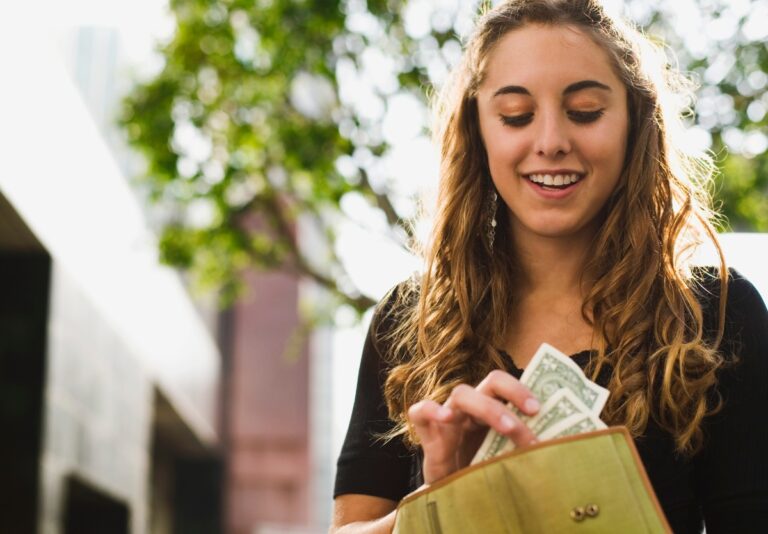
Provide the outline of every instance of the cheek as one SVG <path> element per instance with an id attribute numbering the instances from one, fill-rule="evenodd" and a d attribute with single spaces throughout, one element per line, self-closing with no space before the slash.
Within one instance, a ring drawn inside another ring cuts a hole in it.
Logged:
<path id="1" fill-rule="evenodd" d="M 520 137 L 518 133 L 503 125 L 496 115 L 492 114 L 489 110 L 481 108 L 479 111 L 479 128 L 488 159 L 488 166 L 492 173 L 502 171 L 510 166 L 512 160 L 518 157 L 517 155 L 520 151 Z"/>
<path id="2" fill-rule="evenodd" d="M 595 164 L 600 166 L 606 171 L 617 175 L 621 172 L 625 158 L 627 137 L 626 132 L 626 126 L 621 124 L 617 124 L 611 127 L 606 128 L 598 132 L 584 148 L 589 158 Z"/>
<path id="3" fill-rule="evenodd" d="M 484 134 L 484 139 L 488 160 L 489 169 L 493 172 L 506 172 L 515 168 L 517 164 L 524 156 L 525 148 L 524 143 L 520 136 L 500 126 L 499 129 L 493 128 L 489 128 Z"/>

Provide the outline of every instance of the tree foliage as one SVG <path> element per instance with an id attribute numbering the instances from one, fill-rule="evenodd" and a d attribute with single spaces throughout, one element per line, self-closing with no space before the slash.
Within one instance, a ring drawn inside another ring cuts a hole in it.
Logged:
<path id="1" fill-rule="evenodd" d="M 766 45 L 768 12 L 768 4 L 754 0 L 750 1 L 698 0 L 694 20 L 681 21 L 678 4 L 655 0 L 651 2 L 633 2 L 634 6 L 643 6 L 635 20 L 647 28 L 650 34 L 661 36 L 678 58 L 680 67 L 699 84 L 692 122 L 709 135 L 709 148 L 715 156 L 720 172 L 715 181 L 715 200 L 728 222 L 723 230 L 768 232 L 768 140 L 765 135 L 768 122 L 768 74 L 768 49 Z"/>
<path id="2" fill-rule="evenodd" d="M 225 301 L 237 297 L 242 273 L 249 268 L 282 269 L 310 278 L 329 290 L 336 301 L 363 312 L 374 302 L 351 282 L 334 246 L 340 204 L 347 194 L 361 197 L 384 215 L 392 237 L 406 246 L 413 233 L 406 219 L 410 212 L 387 177 L 379 175 L 375 162 L 389 150 L 381 128 L 381 117 L 395 96 L 403 91 L 423 99 L 426 90 L 440 78 L 458 51 L 458 38 L 478 3 L 409 1 L 361 0 L 171 0 L 170 6 L 178 24 L 173 38 L 159 49 L 165 66 L 154 78 L 137 84 L 125 100 L 120 121 L 131 143 L 146 156 L 147 168 L 141 184 L 159 208 L 161 260 L 192 273 L 201 285 L 220 288 Z M 744 34 L 759 3 L 746 1 L 751 10 L 738 12 L 731 36 L 713 40 L 710 50 L 692 50 L 665 11 L 665 3 L 634 10 L 637 22 L 663 36 L 679 54 L 683 67 L 702 78 L 701 100 L 692 119 L 711 135 L 711 144 L 723 171 L 718 183 L 718 197 L 734 229 L 768 231 L 768 164 L 764 144 L 768 48 Z M 370 73 L 372 56 L 393 72 L 370 83 L 367 103 L 355 102 L 341 83 L 345 73 Z M 729 2 L 698 0 L 708 24 L 727 16 Z M 309 253 L 297 237 L 297 223 L 307 225 L 325 242 Z M 427 10 L 428 31 L 412 21 Z"/>

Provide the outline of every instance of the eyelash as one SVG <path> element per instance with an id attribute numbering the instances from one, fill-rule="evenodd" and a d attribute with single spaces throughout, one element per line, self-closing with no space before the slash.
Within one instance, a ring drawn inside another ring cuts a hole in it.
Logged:
<path id="1" fill-rule="evenodd" d="M 572 121 L 581 124 L 587 124 L 598 120 L 604 113 L 605 109 L 600 109 L 593 111 L 569 111 L 568 114 Z M 503 125 L 514 127 L 521 127 L 527 125 L 533 117 L 533 113 L 525 113 L 525 114 L 514 116 L 510 116 L 500 115 L 500 119 Z"/>

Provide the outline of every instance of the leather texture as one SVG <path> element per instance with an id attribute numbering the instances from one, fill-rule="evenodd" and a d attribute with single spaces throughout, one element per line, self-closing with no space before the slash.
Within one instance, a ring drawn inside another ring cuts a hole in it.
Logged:
<path id="1" fill-rule="evenodd" d="M 607 429 L 540 443 L 467 467 L 436 483 L 406 496 L 398 506 L 393 534 L 487 534 L 626 533 L 667 533 L 671 531 L 657 500 L 628 431 L 623 427 L 612 427 Z"/>

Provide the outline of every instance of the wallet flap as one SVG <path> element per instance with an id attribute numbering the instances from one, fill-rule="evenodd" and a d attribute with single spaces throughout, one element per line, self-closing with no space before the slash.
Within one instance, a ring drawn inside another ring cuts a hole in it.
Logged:
<path id="1" fill-rule="evenodd" d="M 478 532 L 486 533 L 503 532 L 533 534 L 537 533 L 568 532 L 577 527 L 579 533 L 618 532 L 639 532 L 656 533 L 671 532 L 648 479 L 631 437 L 625 427 L 612 428 L 543 442 L 467 467 L 431 485 L 406 496 L 398 506 L 394 533 L 399 534 L 412 534 L 428 532 L 439 534 Z"/>

